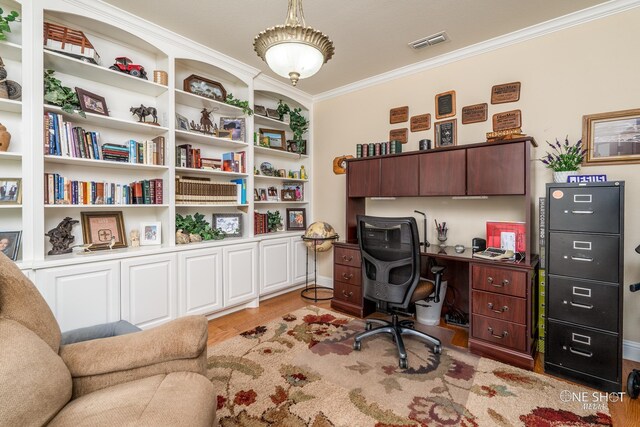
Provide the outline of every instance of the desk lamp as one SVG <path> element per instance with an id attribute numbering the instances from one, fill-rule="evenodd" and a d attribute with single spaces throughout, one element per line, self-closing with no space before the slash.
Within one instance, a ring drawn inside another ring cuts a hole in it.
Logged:
<path id="1" fill-rule="evenodd" d="M 424 217 L 423 220 L 423 225 L 424 243 L 419 244 L 424 245 L 425 249 L 429 247 L 431 245 L 430 244 L 427 239 L 427 217 L 425 213 L 417 210 L 414 210 L 414 212 L 420 214 Z"/>

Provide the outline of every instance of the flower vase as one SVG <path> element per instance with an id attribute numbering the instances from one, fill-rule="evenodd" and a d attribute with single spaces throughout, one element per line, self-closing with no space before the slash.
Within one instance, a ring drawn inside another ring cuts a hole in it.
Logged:
<path id="1" fill-rule="evenodd" d="M 569 175 L 575 174 L 578 172 L 572 171 L 554 171 L 553 174 L 554 183 L 566 183 L 568 180 Z"/>

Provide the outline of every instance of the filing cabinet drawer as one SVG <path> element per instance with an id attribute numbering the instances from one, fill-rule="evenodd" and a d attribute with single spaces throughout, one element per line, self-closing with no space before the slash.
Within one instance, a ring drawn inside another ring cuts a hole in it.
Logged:
<path id="1" fill-rule="evenodd" d="M 335 281 L 334 284 L 334 299 L 343 301 L 360 306 L 362 303 L 362 298 L 361 287 L 348 284 L 343 282 Z"/>
<path id="2" fill-rule="evenodd" d="M 563 231 L 594 232 L 617 234 L 620 229 L 620 187 L 568 187 L 553 189 L 550 194 L 549 203 L 550 222 L 549 229 Z"/>
<path id="3" fill-rule="evenodd" d="M 361 286 L 362 278 L 362 272 L 361 268 L 356 268 L 344 265 L 336 264 L 334 267 L 334 282 L 340 281 L 352 285 Z"/>
<path id="4" fill-rule="evenodd" d="M 526 299 L 519 298 L 500 294 L 473 290 L 472 293 L 472 313 L 507 321 L 513 322 L 521 324 L 526 324 Z"/>
<path id="5" fill-rule="evenodd" d="M 526 297 L 527 292 L 526 289 L 527 287 L 526 272 L 499 268 L 495 267 L 476 264 L 472 266 L 472 287 L 475 289 L 515 296 L 520 297 Z"/>
<path id="6" fill-rule="evenodd" d="M 619 350 L 618 334 L 599 332 L 578 326 L 548 320 L 548 324 L 546 332 L 548 338 L 546 343 L 545 362 L 560 366 L 601 378 L 617 381 L 618 362 L 620 357 Z"/>
<path id="7" fill-rule="evenodd" d="M 549 232 L 548 273 L 553 274 L 589 279 L 597 281 L 618 282 L 619 254 L 619 237 L 610 235 L 600 235 L 577 233 L 571 233 Z"/>
<path id="8" fill-rule="evenodd" d="M 526 326 L 487 317 L 475 314 L 472 314 L 472 336 L 476 338 L 521 351 L 526 351 Z"/>
<path id="9" fill-rule="evenodd" d="M 335 251 L 334 258 L 335 264 L 339 264 L 354 267 L 361 268 L 361 255 L 359 249 L 353 249 L 335 246 Z"/>
<path id="10" fill-rule="evenodd" d="M 549 318 L 556 319 L 605 330 L 617 333 L 618 329 L 619 285 L 568 278 L 549 275 L 547 279 L 547 291 L 549 295 L 549 303 L 547 314 Z"/>

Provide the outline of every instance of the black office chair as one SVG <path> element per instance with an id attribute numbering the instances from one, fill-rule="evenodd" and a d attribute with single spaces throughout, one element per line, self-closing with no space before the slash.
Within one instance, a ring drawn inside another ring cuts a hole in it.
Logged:
<path id="1" fill-rule="evenodd" d="M 420 278 L 420 247 L 416 222 L 413 217 L 397 218 L 389 218 L 357 215 L 357 232 L 363 263 L 362 272 L 364 297 L 375 302 L 377 310 L 391 314 L 391 321 L 379 319 L 366 319 L 366 331 L 355 336 L 353 346 L 354 350 L 361 350 L 361 340 L 382 333 L 390 334 L 398 349 L 400 369 L 408 368 L 407 354 L 401 335 L 410 335 L 424 340 L 434 345 L 434 353 L 441 354 L 441 343 L 439 339 L 413 329 L 413 320 L 398 320 L 398 313 L 407 314 L 416 301 L 426 299 L 439 302 L 440 286 L 444 267 L 438 266 L 432 267 L 431 271 L 435 276 L 435 283 Z M 382 325 L 372 330 L 372 324 Z"/>

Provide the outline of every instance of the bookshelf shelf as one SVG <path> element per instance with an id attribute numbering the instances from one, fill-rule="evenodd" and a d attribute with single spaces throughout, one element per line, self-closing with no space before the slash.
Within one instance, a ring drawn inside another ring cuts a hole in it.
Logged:
<path id="1" fill-rule="evenodd" d="M 226 176 L 236 178 L 241 178 L 249 176 L 245 173 L 239 173 L 222 171 L 216 170 L 204 169 L 200 169 L 180 167 L 176 167 L 175 171 L 186 176 L 188 175 L 201 176 Z"/>
<path id="2" fill-rule="evenodd" d="M 20 161 L 22 158 L 22 153 L 10 152 L 0 152 L 0 160 L 11 160 Z"/>
<path id="3" fill-rule="evenodd" d="M 21 101 L 5 99 L 0 99 L 0 111 L 16 113 L 21 113 L 22 109 L 22 103 Z"/>
<path id="4" fill-rule="evenodd" d="M 45 111 L 62 114 L 65 120 L 84 126 L 94 126 L 103 127 L 130 132 L 137 134 L 142 134 L 152 136 L 158 136 L 168 131 L 168 128 L 141 123 L 131 120 L 125 120 L 113 117 L 99 115 L 90 113 L 86 113 L 86 119 L 77 114 L 69 114 L 63 111 L 60 107 L 49 105 L 44 106 Z"/>
<path id="5" fill-rule="evenodd" d="M 288 182 L 300 182 L 304 183 L 309 181 L 306 179 L 297 179 L 291 178 L 275 177 L 260 175 L 254 175 L 254 179 L 259 180 L 273 181 Z"/>
<path id="6" fill-rule="evenodd" d="M 18 44 L 6 41 L 0 41 L 0 57 L 5 59 L 9 59 L 15 61 L 21 61 L 22 57 L 22 47 Z"/>
<path id="7" fill-rule="evenodd" d="M 255 115 L 254 121 L 257 125 L 260 124 L 267 126 L 274 126 L 280 129 L 290 130 L 289 123 L 284 122 L 276 119 L 258 115 Z M 255 127 L 258 128 L 258 126 Z"/>
<path id="8" fill-rule="evenodd" d="M 226 208 L 231 207 L 240 208 L 247 207 L 250 205 L 246 204 L 188 204 L 176 203 L 176 209 L 183 208 Z"/>
<path id="9" fill-rule="evenodd" d="M 168 166 L 158 165 L 152 165 L 131 163 L 112 161 L 67 157 L 63 156 L 45 155 L 44 158 L 46 163 L 64 164 L 88 167 L 95 167 L 113 169 L 147 170 L 157 170 L 164 171 L 168 169 Z"/>
<path id="10" fill-rule="evenodd" d="M 220 138 L 203 134 L 181 130 L 176 130 L 175 132 L 176 140 L 182 142 L 186 142 L 223 147 L 238 148 L 245 148 L 250 146 L 246 142 L 240 141 L 234 141 L 227 138 Z"/>
<path id="11" fill-rule="evenodd" d="M 22 208 L 22 204 L 0 204 L 0 209 L 20 209 Z"/>
<path id="12" fill-rule="evenodd" d="M 167 204 L 81 204 L 83 205 L 75 204 L 45 204 L 44 207 L 48 209 L 61 209 L 65 208 L 72 209 L 98 209 L 109 210 L 125 208 L 129 209 L 132 208 L 138 209 L 145 208 L 167 208 L 170 206 Z"/>
<path id="13" fill-rule="evenodd" d="M 276 149 L 268 148 L 266 147 L 254 146 L 254 152 L 257 154 L 261 154 L 271 156 L 281 157 L 295 159 L 304 159 L 310 157 L 307 155 L 299 154 Z"/>
<path id="14" fill-rule="evenodd" d="M 307 204 L 310 202 L 306 201 L 255 201 L 254 203 L 257 205 L 275 205 L 279 204 L 286 205 L 298 205 Z"/>
<path id="15" fill-rule="evenodd" d="M 186 92 L 176 88 L 175 95 L 176 103 L 187 106 L 200 109 L 205 108 L 214 110 L 214 114 L 227 115 L 233 117 L 244 117 L 243 109 L 225 103 L 208 98 Z"/>

